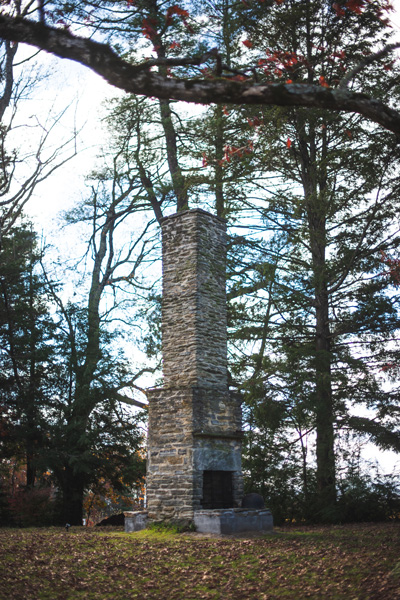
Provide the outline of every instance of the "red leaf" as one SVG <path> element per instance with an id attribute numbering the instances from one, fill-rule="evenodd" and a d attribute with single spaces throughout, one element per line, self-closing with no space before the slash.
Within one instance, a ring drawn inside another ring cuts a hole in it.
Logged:
<path id="1" fill-rule="evenodd" d="M 156 24 L 156 20 L 154 19 L 148 19 L 144 18 L 142 22 L 142 31 L 145 37 L 151 40 L 152 40 L 156 37 L 157 33 L 153 26 L 157 25 Z"/>
<path id="2" fill-rule="evenodd" d="M 248 122 L 251 127 L 257 127 L 261 125 L 262 124 L 260 120 L 256 115 L 253 119 L 247 118 Z"/>
<path id="3" fill-rule="evenodd" d="M 329 87 L 329 85 L 326 81 L 324 76 L 320 76 L 319 79 L 319 84 L 324 87 Z"/>
<path id="4" fill-rule="evenodd" d="M 343 16 L 345 15 L 345 11 L 343 7 L 338 3 L 333 3 L 332 8 L 335 10 L 336 14 L 338 17 Z"/>
<path id="5" fill-rule="evenodd" d="M 172 22 L 172 15 L 176 15 L 182 18 L 182 20 L 187 28 L 191 27 L 187 24 L 185 19 L 189 16 L 189 12 L 186 10 L 181 8 L 177 5 L 173 5 L 167 9 L 165 17 L 167 25 L 170 25 Z"/>
<path id="6" fill-rule="evenodd" d="M 166 16 L 167 19 L 171 17 L 171 16 L 175 14 L 177 15 L 185 18 L 189 17 L 189 15 L 188 11 L 181 8 L 177 5 L 173 5 L 173 6 L 167 9 Z"/>
<path id="7" fill-rule="evenodd" d="M 381 251 L 381 260 L 390 270 L 381 274 L 386 276 L 390 279 L 390 283 L 396 287 L 396 288 L 400 287 L 400 259 L 391 257 L 387 255 L 384 251 Z"/>
<path id="8" fill-rule="evenodd" d="M 361 14 L 362 13 L 362 9 L 364 6 L 364 0 L 348 0 L 345 5 L 346 8 L 353 12 L 357 14 Z"/>
<path id="9" fill-rule="evenodd" d="M 392 369 L 397 365 L 394 363 L 387 363 L 381 367 L 381 371 L 384 372 L 388 370 Z"/>

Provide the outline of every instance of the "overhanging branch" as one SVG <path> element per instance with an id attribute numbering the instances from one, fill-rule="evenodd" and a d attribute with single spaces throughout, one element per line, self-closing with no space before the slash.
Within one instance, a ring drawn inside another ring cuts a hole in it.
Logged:
<path id="1" fill-rule="evenodd" d="M 333 89 L 307 84 L 258 84 L 251 81 L 240 82 L 222 78 L 186 80 L 168 77 L 149 71 L 151 64 L 132 65 L 118 56 L 109 46 L 85 38 L 73 36 L 70 32 L 24 19 L 0 15 L 0 35 L 3 39 L 21 42 L 40 48 L 62 58 L 73 60 L 89 68 L 107 80 L 110 84 L 127 92 L 164 99 L 172 99 L 189 102 L 207 104 L 256 104 L 321 108 L 337 111 L 358 113 L 371 121 L 400 136 L 400 113 L 381 102 L 360 93 L 352 92 L 346 89 Z M 192 64 L 198 64 L 198 59 L 194 58 Z"/>

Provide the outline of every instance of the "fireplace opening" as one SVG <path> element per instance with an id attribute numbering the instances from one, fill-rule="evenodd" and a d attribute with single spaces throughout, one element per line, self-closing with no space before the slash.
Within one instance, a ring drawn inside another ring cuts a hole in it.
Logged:
<path id="1" fill-rule="evenodd" d="M 203 497 L 201 503 L 203 509 L 216 509 L 233 508 L 233 472 L 229 471 L 214 471 L 208 470 L 203 472 Z"/>

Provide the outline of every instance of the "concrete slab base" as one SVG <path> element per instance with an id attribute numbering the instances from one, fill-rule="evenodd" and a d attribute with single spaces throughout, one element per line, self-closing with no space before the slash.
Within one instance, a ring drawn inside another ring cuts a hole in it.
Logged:
<path id="1" fill-rule="evenodd" d="M 126 533 L 136 532 L 144 529 L 147 527 L 148 513 L 147 511 L 136 511 L 132 512 L 124 512 L 125 520 L 124 528 Z"/>
<path id="2" fill-rule="evenodd" d="M 232 534 L 256 532 L 265 533 L 273 531 L 273 518 L 271 512 L 267 509 L 247 509 L 238 508 L 234 509 L 211 509 L 194 511 L 194 522 L 197 532 L 201 533 L 224 534 Z"/>

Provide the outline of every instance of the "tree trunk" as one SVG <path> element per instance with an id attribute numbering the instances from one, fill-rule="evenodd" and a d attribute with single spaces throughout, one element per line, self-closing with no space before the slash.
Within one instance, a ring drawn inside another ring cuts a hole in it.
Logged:
<path id="1" fill-rule="evenodd" d="M 161 121 L 165 136 L 167 160 L 173 188 L 177 202 L 177 212 L 188 209 L 189 207 L 189 199 L 186 185 L 186 181 L 179 164 L 178 151 L 177 135 L 172 116 L 171 103 L 169 99 L 159 99 Z M 166 52 L 162 35 L 157 34 L 154 41 L 158 59 L 162 60 L 166 60 Z M 159 9 L 157 3 L 150 1 L 151 11 L 155 19 L 159 16 Z M 160 65 L 157 71 L 164 77 L 168 77 L 168 70 L 166 66 Z"/>
<path id="2" fill-rule="evenodd" d="M 334 430 L 334 418 L 331 373 L 331 363 L 332 359 L 331 348 L 328 279 L 326 260 L 326 249 L 327 243 L 326 220 L 327 205 L 326 194 L 326 173 L 323 161 L 317 156 L 314 125 L 311 118 L 305 119 L 303 113 L 297 113 L 296 120 L 299 143 L 299 152 L 312 259 L 311 264 L 313 278 L 315 313 L 315 399 L 314 408 L 315 412 L 316 434 L 317 481 L 319 500 L 319 508 L 328 520 L 336 501 L 335 478 Z M 325 151 L 326 141 L 325 137 L 321 152 L 323 157 Z"/>
<path id="3" fill-rule="evenodd" d="M 324 512 L 333 510 L 336 499 L 335 475 L 334 432 L 333 425 L 334 421 L 331 376 L 331 359 L 328 301 L 328 294 L 325 292 L 316 294 L 316 333 L 315 352 L 316 386 L 315 412 L 316 416 L 316 434 L 317 482 L 320 506 Z"/>
<path id="4" fill-rule="evenodd" d="M 29 377 L 27 389 L 25 395 L 27 427 L 26 448 L 26 482 L 27 488 L 34 488 L 36 478 L 35 457 L 35 443 L 38 434 L 37 429 L 38 422 L 36 406 L 37 387 L 36 384 L 36 363 L 37 339 L 38 337 L 34 301 L 33 258 L 32 257 L 33 248 L 31 246 L 29 270 Z"/>
<path id="5" fill-rule="evenodd" d="M 177 201 L 177 212 L 188 209 L 189 205 L 189 201 L 185 179 L 182 173 L 178 160 L 177 137 L 174 124 L 172 118 L 170 104 L 170 100 L 160 100 L 160 109 L 162 125 L 164 130 L 168 164 L 174 191 Z"/>
<path id="6" fill-rule="evenodd" d="M 74 474 L 71 467 L 67 466 L 64 472 L 62 492 L 63 500 L 62 517 L 66 524 L 77 526 L 81 526 L 83 523 L 83 507 L 84 485 L 82 480 Z"/>

